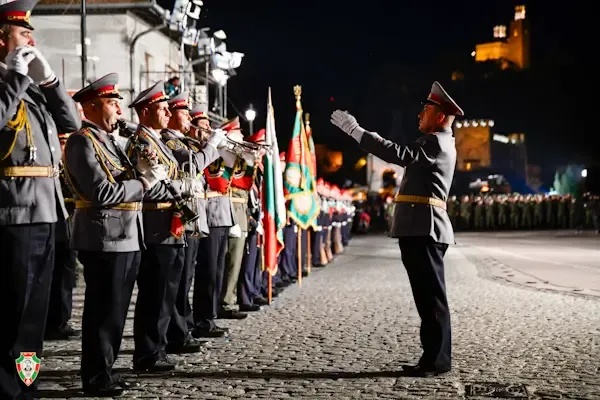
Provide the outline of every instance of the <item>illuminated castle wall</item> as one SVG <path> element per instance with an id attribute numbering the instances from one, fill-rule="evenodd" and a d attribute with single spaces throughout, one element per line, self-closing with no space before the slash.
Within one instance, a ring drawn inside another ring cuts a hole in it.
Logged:
<path id="1" fill-rule="evenodd" d="M 492 120 L 462 120 L 455 123 L 454 130 L 457 152 L 457 171 L 473 171 L 483 168 L 491 168 L 503 170 L 512 170 L 520 175 L 525 176 L 527 164 L 527 160 L 525 140 L 525 135 L 521 133 L 514 133 L 507 135 L 497 134 L 492 131 L 496 123 Z"/>
<path id="2" fill-rule="evenodd" d="M 498 40 L 492 42 L 477 44 L 474 52 L 475 62 L 482 62 L 490 60 L 496 60 L 505 61 L 503 68 L 509 67 L 509 62 L 521 69 L 525 69 L 529 67 L 529 54 L 530 50 L 529 45 L 529 35 L 528 22 L 526 19 L 525 5 L 515 6 L 515 12 L 514 19 L 511 23 L 507 33 L 506 26 L 498 26 L 494 27 L 494 38 Z"/>

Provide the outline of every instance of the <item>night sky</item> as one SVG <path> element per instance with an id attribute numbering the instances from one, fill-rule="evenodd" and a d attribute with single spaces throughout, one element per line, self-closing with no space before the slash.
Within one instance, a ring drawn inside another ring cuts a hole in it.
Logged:
<path id="1" fill-rule="evenodd" d="M 426 97 L 433 81 L 438 80 L 452 93 L 456 84 L 449 79 L 456 66 L 472 63 L 470 55 L 476 44 L 492 40 L 493 25 L 508 25 L 514 16 L 514 6 L 523 2 L 493 0 L 481 1 L 382 1 L 354 2 L 331 0 L 293 2 L 282 0 L 249 1 L 235 0 L 205 0 L 199 26 L 209 26 L 212 31 L 223 29 L 227 34 L 228 51 L 244 52 L 245 56 L 237 75 L 229 80 L 230 116 L 235 116 L 234 106 L 242 113 L 251 102 L 259 113 L 255 125 L 255 130 L 264 125 L 267 87 L 272 87 L 280 145 L 285 145 L 292 131 L 294 112 L 293 85 L 300 84 L 303 88 L 303 109 L 310 113 L 316 143 L 324 143 L 335 149 L 344 150 L 349 161 L 361 154 L 355 143 L 329 124 L 329 116 L 335 108 L 348 109 L 365 128 L 399 140 L 409 140 L 416 137 L 416 115 L 421 107 L 419 101 Z M 593 154 L 591 132 L 585 133 L 586 128 L 579 104 L 590 78 L 583 71 L 589 63 L 584 51 L 591 26 L 584 23 L 586 11 L 558 3 L 526 2 L 532 50 L 531 68 L 519 77 L 502 81 L 503 98 L 495 98 L 493 93 L 470 90 L 469 85 L 481 86 L 467 80 L 454 96 L 470 118 L 491 118 L 496 120 L 499 131 L 527 133 L 529 162 L 541 165 L 553 173 L 555 165 L 573 161 L 581 161 Z M 511 85 L 517 86 L 518 101 L 508 100 L 506 94 Z M 475 109 L 478 115 L 468 114 Z"/>

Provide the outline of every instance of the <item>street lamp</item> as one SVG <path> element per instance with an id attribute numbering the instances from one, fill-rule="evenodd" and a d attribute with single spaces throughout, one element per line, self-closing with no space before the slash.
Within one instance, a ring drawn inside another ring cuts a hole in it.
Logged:
<path id="1" fill-rule="evenodd" d="M 253 128 L 253 121 L 255 120 L 256 116 L 256 112 L 253 108 L 252 104 L 251 103 L 249 107 L 245 112 L 245 116 L 246 120 L 249 122 L 250 131 L 250 135 L 252 135 L 254 133 Z"/>
<path id="2" fill-rule="evenodd" d="M 583 169 L 581 172 L 581 177 L 583 178 L 587 178 L 587 169 Z"/>

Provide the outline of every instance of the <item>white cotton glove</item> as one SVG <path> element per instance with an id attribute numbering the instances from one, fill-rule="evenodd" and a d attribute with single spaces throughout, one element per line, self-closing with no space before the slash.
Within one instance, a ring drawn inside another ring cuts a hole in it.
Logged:
<path id="1" fill-rule="evenodd" d="M 147 173 L 152 167 L 146 158 L 140 156 L 136 166 L 137 170 L 143 175 Z"/>
<path id="2" fill-rule="evenodd" d="M 200 180 L 192 178 L 184 178 L 180 180 L 181 182 L 181 190 L 183 198 L 197 198 L 201 196 L 204 192 L 202 184 Z"/>
<path id="3" fill-rule="evenodd" d="M 255 162 L 255 155 L 254 153 L 244 152 L 242 155 L 243 160 L 245 161 L 248 166 L 253 166 Z"/>
<path id="4" fill-rule="evenodd" d="M 5 61 L 7 65 L 7 70 L 12 70 L 22 75 L 27 76 L 32 61 L 37 56 L 31 51 L 29 46 L 23 46 L 15 49 L 7 55 Z"/>
<path id="5" fill-rule="evenodd" d="M 229 229 L 229 237 L 238 238 L 239 238 L 242 236 L 242 232 L 240 226 L 237 224 L 235 225 Z"/>
<path id="6" fill-rule="evenodd" d="M 29 70 L 28 74 L 35 83 L 39 85 L 44 85 L 49 84 L 56 80 L 56 76 L 47 60 L 38 49 L 30 45 L 29 48 L 33 53 L 35 55 L 35 59 L 30 63 Z"/>
<path id="7" fill-rule="evenodd" d="M 222 143 L 225 139 L 226 135 L 225 131 L 221 129 L 215 129 L 207 141 L 207 145 L 210 145 L 214 147 L 214 148 L 218 148 Z"/>
<path id="8" fill-rule="evenodd" d="M 169 179 L 168 174 L 166 170 L 163 165 L 158 164 L 153 166 L 149 166 L 142 174 L 143 179 L 147 185 L 147 190 L 149 190 L 155 186 L 159 181 L 163 181 Z M 139 164 L 138 167 L 139 170 Z"/>
<path id="9" fill-rule="evenodd" d="M 224 149 L 223 149 L 219 151 L 221 158 L 223 158 L 225 165 L 230 168 L 234 166 L 237 159 L 236 155 Z"/>
<path id="10" fill-rule="evenodd" d="M 336 126 L 356 140 L 359 144 L 365 131 L 364 129 L 360 127 L 355 117 L 347 112 L 339 110 L 337 110 L 332 113 L 331 118 L 331 123 Z"/>
<path id="11" fill-rule="evenodd" d="M 264 235 L 264 230 L 262 222 L 259 222 L 256 228 L 256 232 L 261 235 Z"/>

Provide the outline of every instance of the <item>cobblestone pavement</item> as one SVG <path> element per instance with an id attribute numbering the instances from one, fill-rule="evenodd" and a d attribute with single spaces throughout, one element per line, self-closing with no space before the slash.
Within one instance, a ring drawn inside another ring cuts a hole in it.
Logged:
<path id="1" fill-rule="evenodd" d="M 264 399 L 485 399 L 483 388 L 498 384 L 513 385 L 512 399 L 521 391 L 523 398 L 566 399 L 600 399 L 600 299 L 592 296 L 574 296 L 563 293 L 534 290 L 495 280 L 486 266 L 486 254 L 472 249 L 466 238 L 461 246 L 451 248 L 446 257 L 446 274 L 453 321 L 454 371 L 445 377 L 426 379 L 399 377 L 400 365 L 417 361 L 420 355 L 418 336 L 419 321 L 405 271 L 401 264 L 396 241 L 382 236 L 354 237 L 350 247 L 332 265 L 316 270 L 302 284 L 285 290 L 272 305 L 242 321 L 221 321 L 233 330 L 228 340 L 213 340 L 200 354 L 175 357 L 179 364 L 174 373 L 135 376 L 131 370 L 133 306 L 130 312 L 123 350 L 116 364 L 128 379 L 138 379 L 141 385 L 124 393 L 125 398 Z M 82 398 L 79 379 L 80 341 L 47 342 L 41 373 L 42 398 Z M 78 326 L 81 318 L 83 287 L 76 288 L 74 324 Z"/>

